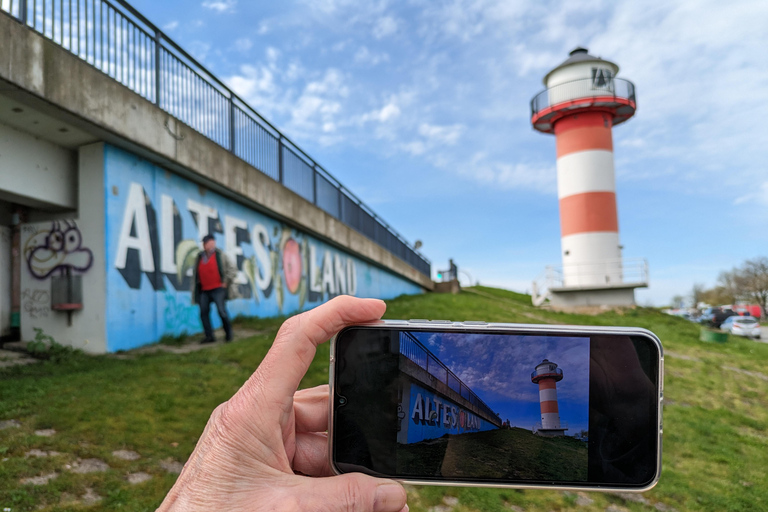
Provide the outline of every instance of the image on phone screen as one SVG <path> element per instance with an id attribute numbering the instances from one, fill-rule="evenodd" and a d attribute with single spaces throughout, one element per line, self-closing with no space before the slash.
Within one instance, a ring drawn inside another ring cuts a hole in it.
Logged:
<path id="1" fill-rule="evenodd" d="M 589 368 L 589 339 L 574 337 L 517 336 L 402 331 L 400 335 L 399 368 L 402 376 L 398 391 L 398 414 L 400 421 L 397 438 L 397 472 L 404 475 L 458 477 L 474 476 L 486 478 L 549 480 L 586 480 L 588 472 Z"/>

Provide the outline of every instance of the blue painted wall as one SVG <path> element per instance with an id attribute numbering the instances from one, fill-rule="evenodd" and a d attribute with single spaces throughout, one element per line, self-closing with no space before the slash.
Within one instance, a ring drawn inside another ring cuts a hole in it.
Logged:
<path id="1" fill-rule="evenodd" d="M 205 189 L 126 151 L 107 145 L 105 151 L 107 298 L 106 304 L 108 351 L 126 350 L 158 341 L 164 335 L 176 335 L 202 332 L 198 306 L 191 304 L 191 266 L 205 234 L 211 233 L 239 270 L 238 281 L 242 297 L 228 302 L 228 311 L 233 317 L 239 315 L 266 317 L 288 314 L 311 308 L 341 293 L 362 297 L 391 298 L 404 294 L 415 294 L 423 291 L 418 285 L 355 257 L 238 203 Z M 221 326 L 217 314 L 212 310 L 213 327 Z"/>
<path id="2" fill-rule="evenodd" d="M 460 434 L 498 429 L 494 425 L 446 398 L 434 392 L 414 383 L 410 383 L 410 395 L 404 395 L 409 404 L 407 415 L 404 419 L 407 426 L 407 443 L 413 443 L 428 439 L 433 439 L 441 437 L 446 434 Z"/>

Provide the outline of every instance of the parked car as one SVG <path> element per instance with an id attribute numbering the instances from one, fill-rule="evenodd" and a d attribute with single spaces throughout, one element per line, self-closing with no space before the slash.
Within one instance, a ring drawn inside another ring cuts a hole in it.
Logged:
<path id="1" fill-rule="evenodd" d="M 704 310 L 703 314 L 699 318 L 699 323 L 715 328 L 719 328 L 723 322 L 728 318 L 737 314 L 730 309 L 726 309 L 719 307 L 712 307 Z"/>
<path id="2" fill-rule="evenodd" d="M 744 317 L 738 316 L 730 316 L 722 322 L 720 329 L 731 333 L 731 334 L 755 338 L 761 338 L 761 330 L 760 325 L 756 318 L 749 316 Z"/>

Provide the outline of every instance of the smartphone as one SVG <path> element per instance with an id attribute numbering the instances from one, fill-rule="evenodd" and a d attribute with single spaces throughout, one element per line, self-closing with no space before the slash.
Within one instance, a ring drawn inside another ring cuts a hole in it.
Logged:
<path id="1" fill-rule="evenodd" d="M 525 488 L 644 491 L 654 486 L 660 476 L 662 440 L 663 354 L 661 342 L 652 332 L 639 328 L 537 325 L 415 320 L 387 321 L 344 328 L 331 340 L 329 454 L 331 466 L 336 473 L 360 472 L 419 485 L 450 485 Z"/>

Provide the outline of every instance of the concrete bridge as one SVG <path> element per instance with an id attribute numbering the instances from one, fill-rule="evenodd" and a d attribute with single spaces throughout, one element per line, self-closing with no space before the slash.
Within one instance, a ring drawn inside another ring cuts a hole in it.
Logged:
<path id="1" fill-rule="evenodd" d="M 204 235 L 211 232 L 239 269 L 238 282 L 243 298 L 228 303 L 231 315 L 272 316 L 307 309 L 340 293 L 385 298 L 432 289 L 430 263 L 381 218 L 321 166 L 125 1 L 77 0 L 6 0 L 0 4 L 0 177 L 0 337 L 33 339 L 38 329 L 63 344 L 97 353 L 129 349 L 170 336 L 201 331 L 197 308 L 190 304 L 190 261 Z"/>

